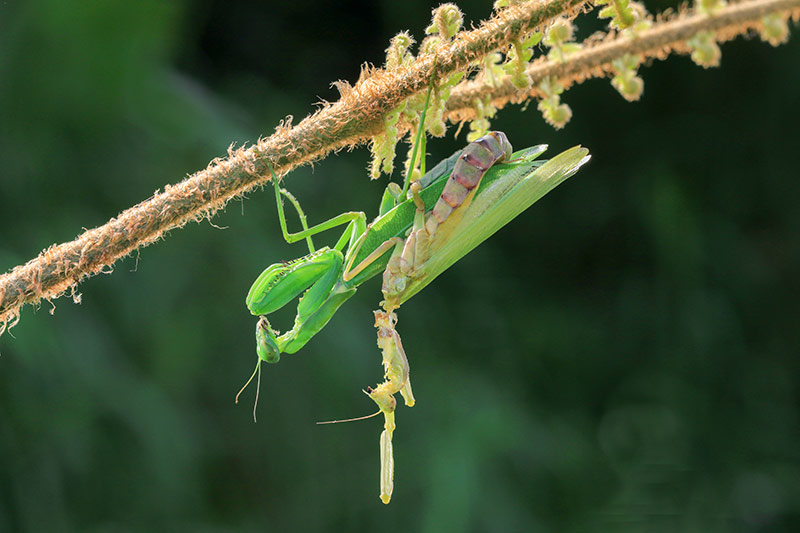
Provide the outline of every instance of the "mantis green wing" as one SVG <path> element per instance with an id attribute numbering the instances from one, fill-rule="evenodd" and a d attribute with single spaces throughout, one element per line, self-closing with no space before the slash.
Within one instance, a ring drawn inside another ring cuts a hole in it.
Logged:
<path id="1" fill-rule="evenodd" d="M 460 223 L 446 239 L 440 239 L 432 249 L 430 257 L 421 269 L 418 277 L 410 281 L 401 303 L 409 299 L 462 257 L 468 253 L 561 183 L 576 173 L 582 165 L 589 160 L 588 150 L 576 145 L 540 166 L 512 165 L 497 165 L 497 176 L 492 180 L 484 179 L 476 200 L 469 206 Z"/>
<path id="2" fill-rule="evenodd" d="M 417 207 L 412 199 L 406 199 L 372 223 L 361 247 L 352 263 L 357 265 L 382 243 L 393 237 L 403 237 L 412 226 Z M 514 152 L 512 162 L 500 163 L 491 167 L 483 178 L 477 192 L 479 196 L 497 180 L 518 179 L 529 174 L 547 162 L 535 159 L 547 150 L 547 145 L 538 145 Z M 427 172 L 420 180 L 420 195 L 425 204 L 426 210 L 432 209 L 441 194 L 457 160 L 464 150 L 459 150 Z M 349 286 L 355 286 L 383 272 L 391 255 L 390 250 L 348 282 Z M 491 235 L 490 233 L 477 242 L 470 250 Z M 467 253 L 467 251 L 454 259 L 448 266 Z M 509 171 L 514 171 L 512 176 L 507 175 Z M 512 216 L 512 218 L 521 212 L 524 208 Z"/>

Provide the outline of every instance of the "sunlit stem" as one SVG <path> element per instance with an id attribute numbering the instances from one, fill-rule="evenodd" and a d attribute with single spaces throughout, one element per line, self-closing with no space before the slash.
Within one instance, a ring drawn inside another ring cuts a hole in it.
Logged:
<path id="1" fill-rule="evenodd" d="M 430 97 L 434 84 L 435 77 L 433 75 L 427 91 L 424 107 L 420 117 L 420 123 L 417 132 L 412 151 L 411 160 L 400 198 L 404 198 L 408 189 L 413 171 L 416 166 L 416 157 L 421 144 L 420 140 L 424 135 L 425 123 L 425 119 L 428 107 L 430 101 Z M 425 153 L 423 148 L 422 153 L 423 167 L 424 165 Z M 436 64 L 434 61 L 433 69 L 433 73 L 435 73 Z"/>
<path id="2" fill-rule="evenodd" d="M 426 173 L 426 160 L 425 156 L 426 152 L 426 144 L 427 140 L 426 136 L 422 136 L 420 140 L 421 146 L 421 154 L 422 152 L 420 163 L 420 177 Z"/>

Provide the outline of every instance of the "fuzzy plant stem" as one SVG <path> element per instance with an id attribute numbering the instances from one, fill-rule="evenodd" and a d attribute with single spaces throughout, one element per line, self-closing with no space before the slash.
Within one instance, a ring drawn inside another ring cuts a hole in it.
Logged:
<path id="1" fill-rule="evenodd" d="M 366 142 L 380 130 L 384 116 L 410 96 L 427 89 L 435 63 L 435 77 L 443 79 L 481 59 L 487 54 L 504 47 L 530 30 L 543 27 L 558 15 L 571 12 L 583 5 L 587 0 L 548 0 L 528 2 L 501 11 L 475 29 L 459 33 L 454 39 L 431 54 L 422 55 L 409 65 L 390 70 L 365 69 L 354 87 L 340 82 L 341 100 L 322 108 L 292 128 L 290 120 L 277 128 L 274 134 L 250 147 L 229 151 L 228 157 L 214 161 L 205 169 L 128 209 L 102 226 L 86 231 L 73 241 L 49 247 L 33 259 L 0 276 L 0 332 L 18 322 L 21 305 L 56 298 L 77 285 L 83 278 L 108 270 L 116 260 L 164 236 L 165 232 L 182 226 L 188 222 L 209 218 L 229 200 L 269 181 L 269 162 L 280 177 L 298 166 L 321 158 L 334 150 Z"/>
<path id="2" fill-rule="evenodd" d="M 680 14 L 671 19 L 654 24 L 652 28 L 641 32 L 634 38 L 619 34 L 589 45 L 560 62 L 543 58 L 532 63 L 526 71 L 533 81 L 533 89 L 517 90 L 509 78 L 495 88 L 475 81 L 464 82 L 453 88 L 446 107 L 446 118 L 453 123 L 476 119 L 475 101 L 484 99 L 488 96 L 494 106 L 499 109 L 509 102 L 520 103 L 532 97 L 542 97 L 539 83 L 548 78 L 555 79 L 566 89 L 574 83 L 580 83 L 590 78 L 607 76 L 613 72 L 612 61 L 627 54 L 640 55 L 646 58 L 664 59 L 672 53 L 691 53 L 686 41 L 702 30 L 714 31 L 717 43 L 726 42 L 761 27 L 761 17 L 771 13 L 785 13 L 796 19 L 800 18 L 800 0 L 753 0 L 727 5 L 711 16 L 700 14 Z"/>

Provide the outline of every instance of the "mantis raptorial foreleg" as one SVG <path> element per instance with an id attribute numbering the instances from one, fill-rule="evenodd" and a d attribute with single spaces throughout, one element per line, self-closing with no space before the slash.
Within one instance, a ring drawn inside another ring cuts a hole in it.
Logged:
<path id="1" fill-rule="evenodd" d="M 366 226 L 366 215 L 361 212 L 347 212 L 309 228 L 305 214 L 296 198 L 290 193 L 280 187 L 272 167 L 268 164 L 271 172 L 282 235 L 287 242 L 291 243 L 306 239 L 310 254 L 296 261 L 276 263 L 264 270 L 251 287 L 246 300 L 247 305 L 253 314 L 260 317 L 256 327 L 256 342 L 258 359 L 256 370 L 260 369 L 261 360 L 272 363 L 279 361 L 281 352 L 292 353 L 298 350 L 318 331 L 327 323 L 341 304 L 354 294 L 355 288 L 340 286 L 344 260 L 342 251 L 348 243 L 355 242 L 364 233 Z M 279 309 L 305 291 L 304 296 L 300 300 L 293 328 L 279 337 L 279 332 L 273 329 L 265 315 Z M 333 249 L 323 248 L 316 251 L 312 239 L 313 235 L 343 225 L 348 225 Z M 296 210 L 303 229 L 296 233 L 290 233 L 287 228 L 286 219 L 281 195 L 287 198 Z"/>

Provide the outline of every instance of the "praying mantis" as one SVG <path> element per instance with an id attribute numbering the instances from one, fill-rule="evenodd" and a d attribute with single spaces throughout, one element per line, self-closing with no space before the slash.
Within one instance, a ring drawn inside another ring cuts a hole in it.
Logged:
<path id="1" fill-rule="evenodd" d="M 406 179 L 403 188 L 391 182 L 383 195 L 377 217 L 368 225 L 364 212 L 348 212 L 311 227 L 297 199 L 280 186 L 273 172 L 273 182 L 280 226 L 284 239 L 290 243 L 306 240 L 309 254 L 296 260 L 272 264 L 258 276 L 247 295 L 246 304 L 250 312 L 257 317 L 256 340 L 257 363 L 251 380 L 260 369 L 261 362 L 277 363 L 282 353 L 294 354 L 326 325 L 341 305 L 355 294 L 358 286 L 379 273 L 383 274 L 381 309 L 374 312 L 385 373 L 383 383 L 364 391 L 380 409 L 372 415 L 384 414 L 384 428 L 380 438 L 381 473 L 380 499 L 389 504 L 393 489 L 394 464 L 392 442 L 395 425 L 396 393 L 400 393 L 407 407 L 415 404 L 409 374 L 409 364 L 396 328 L 397 318 L 395 310 L 458 260 L 579 169 L 589 159 L 588 150 L 577 145 L 547 161 L 536 159 L 547 149 L 547 145 L 538 145 L 513 153 L 511 145 L 503 132 L 491 132 L 441 162 L 417 180 Z M 282 335 L 272 327 L 266 316 L 294 301 L 300 294 L 294 326 Z M 312 237 L 320 233 L 344 225 L 344 231 L 333 247 L 315 248 Z M 299 216 L 302 232 L 288 232 L 282 197 L 290 202 Z"/>

